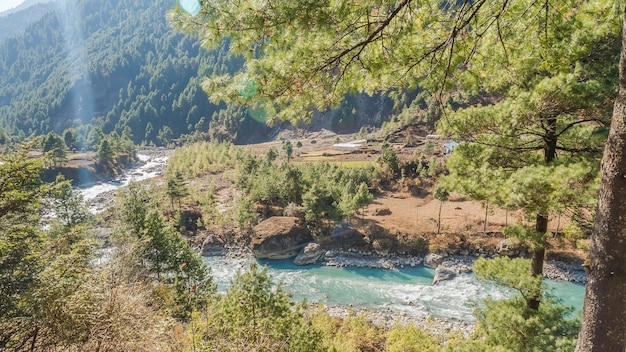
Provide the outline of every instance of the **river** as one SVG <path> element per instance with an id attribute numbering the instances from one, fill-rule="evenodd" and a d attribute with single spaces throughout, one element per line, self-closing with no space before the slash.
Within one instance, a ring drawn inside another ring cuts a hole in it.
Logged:
<path id="1" fill-rule="evenodd" d="M 79 186 L 78 190 L 83 197 L 85 201 L 89 203 L 89 208 L 92 213 L 100 213 L 112 202 L 115 191 L 121 187 L 127 186 L 132 181 L 142 181 L 150 179 L 163 174 L 166 166 L 167 160 L 173 151 L 166 149 L 155 149 L 153 150 L 145 150 L 137 152 L 138 161 L 135 167 L 131 168 L 121 177 L 107 181 L 87 184 Z"/>
<path id="2" fill-rule="evenodd" d="M 306 300 L 310 303 L 322 303 L 329 306 L 352 306 L 358 308 L 370 308 L 391 313 L 419 317 L 432 316 L 438 318 L 463 321 L 469 323 L 476 321 L 472 313 L 486 298 L 499 299 L 509 297 L 513 292 L 499 287 L 479 282 L 470 274 L 462 274 L 452 280 L 443 282 L 436 286 L 431 285 L 434 274 L 434 270 L 420 266 L 394 269 L 378 269 L 316 265 L 310 266 L 295 266 L 291 260 L 257 260 L 262 265 L 266 265 L 275 283 L 279 283 L 293 295 L 294 300 Z M 121 179 L 94 184 L 81 188 L 80 192 L 87 201 L 92 201 L 91 212 L 100 212 L 103 208 L 106 200 L 93 201 L 99 198 L 111 200 L 113 192 L 133 180 L 138 181 L 149 179 L 162 174 L 169 154 L 157 153 L 144 154 L 139 152 L 138 157 L 141 161 L 136 168 L 130 170 Z M 212 274 L 219 290 L 224 292 L 237 271 L 246 268 L 254 258 L 235 258 L 220 256 L 209 256 L 204 259 L 212 270 Z M 553 295 L 560 298 L 564 304 L 575 307 L 577 315 L 581 311 L 584 294 L 584 286 L 570 282 L 545 280 Z"/>
<path id="3" fill-rule="evenodd" d="M 317 265 L 307 266 L 295 266 L 291 260 L 256 260 L 262 265 L 266 265 L 275 283 L 279 283 L 287 290 L 292 293 L 295 300 L 305 299 L 310 303 L 321 303 L 331 306 L 349 306 L 367 308 L 420 317 L 431 316 L 444 319 L 459 320 L 469 323 L 475 322 L 473 312 L 486 298 L 499 299 L 510 297 L 514 292 L 494 285 L 479 282 L 470 274 L 461 274 L 452 280 L 442 282 L 436 286 L 431 285 L 434 275 L 434 270 L 423 266 L 392 269 L 379 269 Z M 211 256 L 204 259 L 211 268 L 214 279 L 220 291 L 225 291 L 237 271 L 245 269 L 253 259 Z M 574 306 L 578 315 L 582 307 L 584 292 L 584 285 L 561 281 L 545 280 L 551 293 L 560 298 L 565 305 Z"/>

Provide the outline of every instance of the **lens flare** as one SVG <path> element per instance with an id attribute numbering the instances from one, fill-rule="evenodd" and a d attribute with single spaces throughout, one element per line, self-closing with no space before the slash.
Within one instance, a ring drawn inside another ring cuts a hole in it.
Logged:
<path id="1" fill-rule="evenodd" d="M 188 13 L 194 16 L 199 13 L 201 6 L 199 0 L 179 0 L 179 3 L 182 9 Z"/>

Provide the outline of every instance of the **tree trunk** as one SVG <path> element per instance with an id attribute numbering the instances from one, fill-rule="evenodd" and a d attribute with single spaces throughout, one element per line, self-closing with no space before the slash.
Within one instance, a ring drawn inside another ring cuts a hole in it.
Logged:
<path id="1" fill-rule="evenodd" d="M 509 227 L 508 226 L 508 217 L 509 209 L 507 205 L 505 212 L 505 228 Z"/>
<path id="2" fill-rule="evenodd" d="M 548 214 L 537 214 L 536 218 L 535 229 L 537 236 L 534 242 L 534 249 L 532 254 L 530 275 L 534 277 L 542 277 L 544 264 L 546 241 L 546 237 L 548 226 Z M 550 165 L 556 158 L 556 152 L 558 137 L 557 132 L 557 116 L 548 116 L 545 118 L 544 155 L 544 160 L 546 165 Z M 526 298 L 527 309 L 538 310 L 541 302 L 541 285 L 534 290 L 534 295 L 531 295 Z"/>
<path id="3" fill-rule="evenodd" d="M 487 201 L 485 205 L 485 212 L 484 223 L 483 232 L 486 232 L 487 225 L 488 219 L 488 212 L 489 202 Z"/>
<path id="4" fill-rule="evenodd" d="M 437 233 L 438 234 L 440 234 L 441 220 L 441 215 L 443 202 L 444 201 L 440 200 L 439 214 L 438 216 Z"/>
<path id="5" fill-rule="evenodd" d="M 548 217 L 543 215 L 538 214 L 536 219 L 535 230 L 538 233 L 543 235 L 542 239 L 534 244 L 535 246 L 532 254 L 530 275 L 537 277 L 542 277 L 545 254 L 545 234 L 547 231 Z M 538 310 L 541 302 L 541 288 L 538 287 L 535 295 L 527 297 L 526 302 L 528 308 L 534 310 Z"/>
<path id="6" fill-rule="evenodd" d="M 624 25 L 619 70 L 619 92 L 615 102 L 609 135 L 606 143 L 602 161 L 600 191 L 588 258 L 586 262 L 587 282 L 581 325 L 576 352 L 624 352 L 626 348 L 626 215 L 626 144 L 626 25 Z"/>

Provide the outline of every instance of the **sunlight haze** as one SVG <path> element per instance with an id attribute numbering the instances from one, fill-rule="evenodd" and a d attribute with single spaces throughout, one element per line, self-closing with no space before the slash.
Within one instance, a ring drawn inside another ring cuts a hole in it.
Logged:
<path id="1" fill-rule="evenodd" d="M 0 1 L 0 12 L 4 12 L 5 11 L 16 7 L 23 3 L 26 0 L 4 0 Z"/>

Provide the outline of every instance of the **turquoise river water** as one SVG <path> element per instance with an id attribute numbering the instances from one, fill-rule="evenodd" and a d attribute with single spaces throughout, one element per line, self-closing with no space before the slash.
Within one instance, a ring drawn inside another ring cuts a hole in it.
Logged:
<path id="1" fill-rule="evenodd" d="M 259 264 L 266 265 L 274 282 L 282 284 L 285 289 L 292 293 L 294 301 L 305 299 L 310 303 L 317 302 L 332 306 L 337 305 L 377 309 L 417 316 L 430 316 L 447 319 L 455 319 L 471 322 L 475 320 L 471 313 L 485 298 L 500 299 L 510 296 L 512 292 L 496 286 L 482 283 L 469 274 L 463 274 L 450 281 L 443 282 L 436 286 L 431 285 L 435 270 L 424 267 L 389 269 L 380 269 L 322 266 L 295 266 L 291 260 L 256 260 Z M 253 259 L 228 258 L 217 257 L 205 257 L 206 262 L 211 266 L 212 273 L 220 291 L 225 291 L 237 271 L 246 269 Z M 585 286 L 578 284 L 546 280 L 551 293 L 562 300 L 564 304 L 574 307 L 578 315 L 582 307 Z"/>

